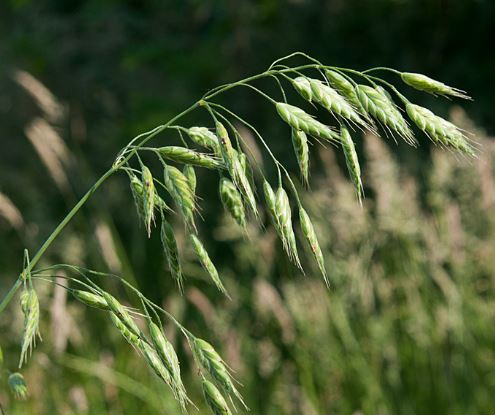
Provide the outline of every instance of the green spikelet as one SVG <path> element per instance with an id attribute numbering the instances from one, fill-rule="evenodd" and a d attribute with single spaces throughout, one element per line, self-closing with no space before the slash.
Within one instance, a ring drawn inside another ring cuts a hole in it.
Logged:
<path id="1" fill-rule="evenodd" d="M 8 384 L 10 389 L 14 396 L 18 400 L 26 400 L 28 392 L 27 385 L 23 376 L 20 373 L 16 372 L 9 375 L 8 380 Z"/>
<path id="2" fill-rule="evenodd" d="M 283 187 L 279 187 L 275 195 L 276 199 L 275 211 L 276 213 L 276 221 L 279 227 L 279 233 L 285 250 L 290 259 L 300 268 L 302 269 L 297 252 L 296 240 L 292 225 L 291 209 L 288 197 Z"/>
<path id="3" fill-rule="evenodd" d="M 369 122 L 371 121 L 368 115 L 364 110 L 358 98 L 354 85 L 345 77 L 341 74 L 335 71 L 331 70 L 325 70 L 325 74 L 330 85 L 338 91 L 344 96 L 365 119 Z"/>
<path id="4" fill-rule="evenodd" d="M 303 131 L 308 134 L 318 138 L 324 139 L 330 141 L 338 141 L 338 135 L 329 127 L 316 120 L 310 115 L 301 109 L 289 104 L 278 102 L 276 108 L 281 118 L 294 129 Z"/>
<path id="5" fill-rule="evenodd" d="M 228 179 L 224 177 L 220 179 L 219 191 L 221 200 L 225 208 L 241 227 L 245 228 L 246 224 L 246 217 L 242 197 L 233 183 Z"/>
<path id="6" fill-rule="evenodd" d="M 110 312 L 109 314 L 112 322 L 126 340 L 131 346 L 138 347 L 141 341 L 140 336 L 133 331 L 129 329 L 129 328 L 121 319 L 116 313 Z"/>
<path id="7" fill-rule="evenodd" d="M 436 115 L 428 109 L 414 104 L 408 103 L 406 106 L 406 111 L 411 120 L 435 143 L 447 146 L 455 149 L 460 152 L 470 156 L 475 156 L 476 154 L 475 150 L 469 143 L 465 135 L 458 127 L 446 120 Z"/>
<path id="8" fill-rule="evenodd" d="M 360 117 L 352 105 L 341 95 L 334 89 L 320 81 L 315 79 L 309 79 L 310 84 L 313 92 L 313 99 L 328 111 L 333 114 L 363 127 L 368 127 L 367 123 Z"/>
<path id="9" fill-rule="evenodd" d="M 101 291 L 101 294 L 108 306 L 111 311 L 110 315 L 111 314 L 115 315 L 118 320 L 128 329 L 128 331 L 139 338 L 141 336 L 141 332 L 134 320 L 124 306 L 114 297 L 110 294 L 104 291 Z M 113 319 L 112 321 L 117 325 L 117 324 Z"/>
<path id="10" fill-rule="evenodd" d="M 230 138 L 227 131 L 225 127 L 221 122 L 217 121 L 216 124 L 216 129 L 219 140 L 220 151 L 225 165 L 231 176 L 234 179 L 236 175 L 234 167 L 234 163 L 237 158 L 235 150 L 232 145 Z"/>
<path id="11" fill-rule="evenodd" d="M 180 170 L 173 166 L 166 165 L 164 168 L 164 184 L 181 211 L 186 223 L 194 228 L 195 228 L 194 220 L 195 202 L 195 197 L 187 178 Z"/>
<path id="12" fill-rule="evenodd" d="M 209 274 L 217 289 L 228 297 L 229 296 L 220 278 L 217 270 L 210 258 L 208 254 L 201 241 L 193 234 L 191 234 L 190 239 L 194 250 L 205 271 Z"/>
<path id="13" fill-rule="evenodd" d="M 164 219 L 162 219 L 161 236 L 162 243 L 167 260 L 170 271 L 178 286 L 181 292 L 183 291 L 183 281 L 182 268 L 180 262 L 179 252 L 176 240 L 172 226 Z"/>
<path id="14" fill-rule="evenodd" d="M 248 159 L 245 153 L 241 152 L 238 155 L 239 161 L 252 189 L 254 190 L 255 189 L 254 176 L 253 171 L 250 164 Z"/>
<path id="15" fill-rule="evenodd" d="M 185 167 L 184 165 L 183 173 L 186 178 L 191 189 L 194 195 L 196 191 L 197 179 L 194 167 L 190 165 L 186 165 Z"/>
<path id="16" fill-rule="evenodd" d="M 303 131 L 299 130 L 292 129 L 292 142 L 297 159 L 303 182 L 308 183 L 309 175 L 309 150 L 307 136 Z"/>
<path id="17" fill-rule="evenodd" d="M 382 90 L 365 85 L 358 85 L 356 90 L 359 99 L 365 111 L 368 112 L 386 128 L 402 137 L 407 144 L 414 145 L 416 143 L 412 132 L 396 105 L 391 100 Z"/>
<path id="18" fill-rule="evenodd" d="M 145 224 L 144 203 L 144 189 L 143 184 L 139 178 L 133 174 L 131 174 L 130 179 L 130 183 L 131 191 L 135 204 L 139 219 Z M 161 198 L 155 190 L 155 205 L 159 210 L 164 211 L 172 211 L 162 198 Z"/>
<path id="19" fill-rule="evenodd" d="M 36 345 L 36 340 L 37 336 L 41 341 L 41 336 L 39 332 L 39 316 L 40 318 L 39 301 L 36 292 L 32 287 L 24 287 L 23 291 L 21 292 L 20 299 L 21 308 L 24 315 L 24 321 L 23 336 L 21 348 L 21 353 L 19 365 L 19 369 L 26 361 L 27 363 L 28 355 L 31 355 L 33 349 Z"/>
<path id="20" fill-rule="evenodd" d="M 151 227 L 154 222 L 155 200 L 155 192 L 156 192 L 154 184 L 153 177 L 150 170 L 146 166 L 142 166 L 142 172 L 143 194 L 143 211 L 145 226 L 149 237 L 151 233 Z"/>
<path id="21" fill-rule="evenodd" d="M 192 127 L 188 129 L 188 134 L 192 141 L 201 146 L 209 149 L 215 152 L 215 154 L 218 154 L 219 146 L 219 141 L 217 136 L 206 127 Z"/>
<path id="22" fill-rule="evenodd" d="M 464 99 L 472 99 L 465 92 L 459 89 L 451 87 L 441 82 L 435 80 L 429 77 L 422 74 L 414 73 L 401 73 L 401 77 L 404 82 L 408 85 L 418 90 L 426 92 L 435 95 L 452 96 Z"/>
<path id="23" fill-rule="evenodd" d="M 69 290 L 73 296 L 79 301 L 86 305 L 91 307 L 96 308 L 103 310 L 110 310 L 110 309 L 106 301 L 102 296 L 86 291 L 74 289 Z"/>
<path id="24" fill-rule="evenodd" d="M 171 386 L 171 379 L 169 374 L 163 363 L 159 357 L 157 352 L 147 343 L 144 341 L 138 341 L 138 348 L 142 353 L 146 361 L 155 374 L 164 382 L 173 389 Z"/>
<path id="25" fill-rule="evenodd" d="M 327 286 L 329 286 L 329 281 L 327 275 L 325 266 L 324 259 L 320 246 L 318 242 L 315 230 L 307 212 L 300 206 L 299 215 L 301 227 L 304 236 L 309 245 L 317 263 L 324 280 Z"/>
<path id="26" fill-rule="evenodd" d="M 361 173 L 360 166 L 355 147 L 354 143 L 348 130 L 346 127 L 342 126 L 341 129 L 341 143 L 343 150 L 345 158 L 348 171 L 354 185 L 359 202 L 361 203 L 363 192 L 363 187 L 361 177 Z"/>
<path id="27" fill-rule="evenodd" d="M 224 392 L 236 397 L 247 410 L 247 408 L 244 402 L 241 395 L 234 385 L 232 378 L 223 360 L 210 343 L 198 338 L 194 338 L 191 343 L 192 349 L 195 357 L 200 364 L 211 376 L 217 385 L 221 387 Z"/>
<path id="28" fill-rule="evenodd" d="M 210 169 L 220 169 L 224 168 L 223 163 L 217 159 L 206 154 L 197 152 L 193 150 L 184 147 L 176 146 L 168 146 L 166 147 L 162 147 L 157 149 L 160 155 L 168 159 L 178 163 L 182 163 Z"/>
<path id="29" fill-rule="evenodd" d="M 292 84 L 295 89 L 303 98 L 309 102 L 312 102 L 313 96 L 313 92 L 311 86 L 311 84 L 308 78 L 304 76 L 299 76 L 292 80 Z"/>
<path id="30" fill-rule="evenodd" d="M 255 196 L 248 177 L 238 157 L 233 160 L 234 171 L 234 175 L 233 179 L 235 184 L 240 191 L 246 202 L 249 207 L 256 217 L 258 217 L 258 213 L 257 208 Z"/>
<path id="31" fill-rule="evenodd" d="M 215 415 L 233 415 L 225 399 L 215 385 L 207 380 L 203 378 L 203 389 L 205 400 L 209 407 L 211 411 Z"/>

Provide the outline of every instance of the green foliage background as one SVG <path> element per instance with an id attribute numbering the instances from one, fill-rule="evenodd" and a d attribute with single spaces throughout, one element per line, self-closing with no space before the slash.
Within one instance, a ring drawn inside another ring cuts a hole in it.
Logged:
<path id="1" fill-rule="evenodd" d="M 310 212 L 315 217 L 334 286 L 329 295 L 314 269 L 304 278 L 286 262 L 272 232 L 253 236 L 256 246 L 243 238 L 229 220 L 220 215 L 214 175 L 205 174 L 199 182 L 205 220 L 200 229 L 234 299 L 227 302 L 209 285 L 184 245 L 189 288 L 184 298 L 179 296 L 165 268 L 157 235 L 148 242 L 138 223 L 125 179 L 113 178 L 50 251 L 46 261 L 71 262 L 119 272 L 177 315 L 191 330 L 213 342 L 237 371 L 246 399 L 254 414 L 439 414 L 490 414 L 495 387 L 494 270 L 495 247 L 493 149 L 485 131 L 477 130 L 484 144 L 480 161 L 459 161 L 451 154 L 431 151 L 425 139 L 419 151 L 366 137 L 359 149 L 363 157 L 367 199 L 361 210 L 346 179 L 342 178 L 342 158 L 331 151 L 312 150 L 312 194 L 305 196 Z M 17 227 L 0 217 L 0 291 L 5 292 L 22 266 L 22 248 L 34 251 L 78 198 L 110 164 L 115 154 L 131 137 L 169 119 L 212 87 L 261 71 L 278 57 L 300 49 L 328 64 L 360 68 L 378 65 L 425 73 L 469 92 L 476 100 L 463 106 L 474 123 L 493 133 L 493 35 L 495 2 L 484 0 L 211 1 L 54 1 L 5 0 L 0 3 L 0 189 L 22 213 L 23 223 Z M 81 414 L 176 413 L 174 401 L 98 312 L 89 311 L 40 285 L 44 340 L 25 372 L 31 394 L 27 402 L 14 403 L 1 383 L 0 401 L 7 414 Z M 61 189 L 54 181 L 26 136 L 26 129 L 36 117 L 44 117 L 32 97 L 14 79 L 18 70 L 27 71 L 44 84 L 63 105 L 58 120 L 47 120 L 62 137 L 73 157 L 64 169 L 69 185 Z M 277 155 L 295 168 L 287 131 L 271 109 L 245 90 L 227 95 L 224 101 L 267 134 Z M 5 355 L 4 367 L 14 370 L 19 351 L 21 317 L 15 303 L 0 318 L 0 343 Z M 190 393 L 201 406 L 200 392 L 185 349 L 177 344 Z M 452 102 L 412 93 L 417 101 L 448 117 Z M 474 128 L 456 108 L 453 113 L 466 127 Z M 125 292 L 108 283 L 108 288 L 125 297 Z M 192 125 L 205 119 L 189 118 Z"/>

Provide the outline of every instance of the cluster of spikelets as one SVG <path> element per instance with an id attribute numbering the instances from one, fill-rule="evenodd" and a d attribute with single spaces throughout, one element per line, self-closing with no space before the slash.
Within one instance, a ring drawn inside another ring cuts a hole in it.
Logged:
<path id="1" fill-rule="evenodd" d="M 138 214 L 149 236 L 159 220 L 164 254 L 170 273 L 182 292 L 185 280 L 179 248 L 170 216 L 178 213 L 184 224 L 190 245 L 203 269 L 220 292 L 229 295 L 219 273 L 199 236 L 197 227 L 198 205 L 196 168 L 205 168 L 218 172 L 219 198 L 225 209 L 247 234 L 247 223 L 251 219 L 263 226 L 263 205 L 288 257 L 298 268 L 303 269 L 298 247 L 296 224 L 310 250 L 326 284 L 330 284 L 324 259 L 311 219 L 301 203 L 296 186 L 283 164 L 278 161 L 259 132 L 235 113 L 211 100 L 221 90 L 217 90 L 199 101 L 194 108 L 205 108 L 210 116 L 213 128 L 203 127 L 164 126 L 179 133 L 184 146 L 144 147 L 145 140 L 140 145 L 125 148 L 119 157 L 118 168 L 127 173 Z M 248 86 L 269 100 L 281 118 L 291 129 L 291 139 L 303 184 L 309 184 L 310 154 L 310 139 L 341 146 L 348 170 L 359 201 L 363 195 L 360 164 L 352 134 L 355 130 L 383 131 L 412 145 L 418 143 L 412 129 L 392 95 L 402 103 L 410 120 L 435 143 L 471 156 L 475 155 L 475 150 L 462 130 L 427 109 L 412 103 L 391 84 L 369 73 L 374 70 L 360 72 L 313 63 L 296 68 L 275 65 L 259 76 L 225 86 L 224 90 L 240 85 Z M 182 382 L 179 362 L 173 347 L 160 327 L 156 307 L 137 291 L 142 303 L 148 334 L 144 333 L 135 322 L 135 311 L 123 306 L 118 300 L 88 279 L 83 290 L 68 288 L 74 297 L 86 305 L 104 310 L 127 342 L 140 353 L 150 368 L 171 390 L 185 413 L 190 402 Z M 236 400 L 246 407 L 226 363 L 209 343 L 196 337 L 172 318 L 186 338 L 200 370 L 205 399 L 214 414 L 230 414 Z M 334 118 L 338 127 L 331 127 L 297 106 L 288 103 L 281 83 L 283 102 L 277 101 L 247 82 L 264 76 L 285 78 L 303 99 L 315 107 L 320 106 Z M 25 362 L 39 334 L 39 303 L 31 280 L 30 265 L 26 261 L 20 305 L 25 316 L 20 365 Z M 278 183 L 273 187 L 264 175 L 262 168 L 252 162 L 245 151 L 250 152 L 233 122 L 242 124 L 253 132 L 272 158 L 278 173 Z M 391 71 L 399 74 L 406 85 L 432 94 L 468 98 L 463 92 L 420 74 Z M 161 175 L 154 174 L 141 156 L 146 152 L 158 158 L 162 168 Z M 19 396 L 25 396 L 25 384 L 16 373 L 11 383 Z M 306 75 L 301 71 L 317 69 L 319 79 Z M 130 158 L 135 155 L 140 168 L 131 167 Z M 121 164 L 122 154 L 131 154 Z M 190 144 L 202 149 L 188 148 Z M 262 192 L 256 189 L 261 184 Z"/>

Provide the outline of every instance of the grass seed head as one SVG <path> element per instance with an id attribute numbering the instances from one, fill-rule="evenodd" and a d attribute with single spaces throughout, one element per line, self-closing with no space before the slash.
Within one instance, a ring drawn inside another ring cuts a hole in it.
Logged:
<path id="1" fill-rule="evenodd" d="M 111 311 L 111 314 L 115 314 L 115 315 L 127 329 L 135 335 L 139 337 L 141 336 L 141 332 L 134 320 L 124 306 L 114 297 L 110 294 L 104 291 L 101 291 L 102 296 L 106 302 L 108 307 Z"/>
<path id="2" fill-rule="evenodd" d="M 155 374 L 169 386 L 171 385 L 171 379 L 169 373 L 163 363 L 155 349 L 149 345 L 146 341 L 139 341 L 138 346 L 139 349 L 142 353 L 146 361 Z"/>
<path id="3" fill-rule="evenodd" d="M 218 137 L 206 127 L 192 127 L 188 129 L 188 134 L 192 141 L 196 143 L 217 153 L 219 142 Z"/>
<path id="4" fill-rule="evenodd" d="M 189 185 L 193 193 L 194 195 L 196 191 L 197 182 L 197 179 L 194 167 L 190 165 L 185 165 L 183 171 L 184 176 L 186 177 Z"/>
<path id="5" fill-rule="evenodd" d="M 299 210 L 299 215 L 301 227 L 304 236 L 308 243 L 315 258 L 326 285 L 329 286 L 329 282 L 328 277 L 326 271 L 324 259 L 314 228 L 309 216 L 305 210 L 301 206 Z"/>
<path id="6" fill-rule="evenodd" d="M 123 320 L 114 312 L 109 313 L 111 320 L 115 326 L 130 345 L 138 348 L 141 341 L 140 337 L 134 330 L 130 330 L 127 324 L 125 324 Z"/>
<path id="7" fill-rule="evenodd" d="M 428 109 L 414 104 L 408 103 L 406 106 L 406 111 L 410 118 L 416 125 L 421 130 L 431 139 L 434 143 L 450 147 L 470 156 L 476 156 L 475 150 L 468 141 L 464 133 L 458 127 L 446 120 L 436 115 Z"/>
<path id="8" fill-rule="evenodd" d="M 28 392 L 27 385 L 23 376 L 20 373 L 16 372 L 9 375 L 8 380 L 8 384 L 11 391 L 16 399 L 21 400 L 26 400 Z"/>
<path id="9" fill-rule="evenodd" d="M 244 206 L 241 194 L 239 192 L 234 184 L 227 178 L 224 177 L 220 179 L 219 190 L 221 201 L 225 208 L 231 215 L 241 227 L 245 228 L 246 224 L 246 218 Z"/>
<path id="10" fill-rule="evenodd" d="M 464 99 L 472 99 L 465 92 L 459 89 L 451 87 L 441 82 L 435 80 L 429 77 L 422 74 L 404 72 L 406 73 L 401 73 L 401 77 L 404 82 L 408 85 L 418 90 L 426 92 L 435 95 L 452 96 Z"/>
<path id="11" fill-rule="evenodd" d="M 130 185 L 132 194 L 135 204 L 138 216 L 145 224 L 144 203 L 144 189 L 143 184 L 136 175 L 132 174 L 130 180 Z M 155 207 L 163 211 L 171 211 L 170 207 L 164 201 L 155 190 Z"/>
<path id="12" fill-rule="evenodd" d="M 222 162 L 216 158 L 206 154 L 195 151 L 194 150 L 179 146 L 167 146 L 156 149 L 160 155 L 168 159 L 178 163 L 182 163 L 210 169 L 221 169 L 224 167 Z"/>
<path id="13" fill-rule="evenodd" d="M 253 188 L 252 189 L 250 181 L 246 173 L 246 172 L 241 163 L 238 156 L 233 161 L 234 176 L 233 179 L 235 184 L 240 191 L 246 202 L 249 207 L 256 217 L 258 215 L 257 206 Z"/>
<path id="14" fill-rule="evenodd" d="M 215 385 L 209 381 L 203 378 L 203 389 L 205 400 L 214 415 L 233 415 L 225 399 L 221 393 Z"/>
<path id="15" fill-rule="evenodd" d="M 343 150 L 345 158 L 348 171 L 355 188 L 360 204 L 363 192 L 363 187 L 361 177 L 361 171 L 358 157 L 356 151 L 355 146 L 348 129 L 342 125 L 341 130 L 341 143 Z"/>
<path id="16" fill-rule="evenodd" d="M 325 70 L 325 74 L 331 86 L 338 90 L 340 92 L 346 97 L 354 95 L 355 97 L 355 89 L 352 83 L 345 77 L 341 74 L 335 71 L 331 70 Z"/>
<path id="17" fill-rule="evenodd" d="M 20 298 L 21 308 L 24 315 L 24 321 L 23 336 L 21 348 L 21 353 L 19 365 L 19 368 L 22 367 L 23 363 L 27 362 L 28 356 L 32 353 L 32 349 L 36 346 L 36 340 L 37 336 L 41 341 L 41 336 L 39 332 L 39 323 L 40 313 L 38 296 L 32 287 L 26 287 L 22 292 Z"/>
<path id="18" fill-rule="evenodd" d="M 305 132 L 300 130 L 292 129 L 292 142 L 293 146 L 297 159 L 303 182 L 308 183 L 309 177 L 309 150 L 307 137 Z"/>
<path id="19" fill-rule="evenodd" d="M 161 234 L 161 238 L 163 247 L 170 271 L 178 286 L 181 292 L 183 291 L 183 279 L 182 270 L 178 248 L 174 232 L 172 227 L 169 222 L 164 219 L 162 221 Z"/>
<path id="20" fill-rule="evenodd" d="M 239 161 L 246 176 L 252 189 L 255 189 L 254 176 L 254 174 L 250 164 L 248 158 L 245 153 L 241 152 L 238 155 Z"/>
<path id="21" fill-rule="evenodd" d="M 194 220 L 195 202 L 195 197 L 187 178 L 180 170 L 173 166 L 166 165 L 164 168 L 164 184 L 181 211 L 186 223 L 194 228 L 195 228 Z"/>
<path id="22" fill-rule="evenodd" d="M 308 134 L 318 138 L 324 139 L 330 141 L 338 141 L 338 135 L 328 126 L 323 124 L 315 119 L 309 114 L 297 107 L 286 103 L 278 102 L 276 105 L 276 109 L 283 120 L 293 128 L 297 130 L 301 130 Z"/>
<path id="23" fill-rule="evenodd" d="M 110 310 L 106 300 L 101 296 L 88 291 L 73 289 L 69 290 L 73 296 L 79 301 L 86 305 L 91 307 L 96 308 L 103 310 Z"/>
<path id="24" fill-rule="evenodd" d="M 228 294 L 220 278 L 217 270 L 215 266 L 211 260 L 207 252 L 202 243 L 196 235 L 192 234 L 191 233 L 190 238 L 194 250 L 200 262 L 205 270 L 210 276 L 213 282 L 219 291 L 228 296 Z"/>
<path id="25" fill-rule="evenodd" d="M 224 163 L 232 178 L 235 178 L 234 162 L 237 158 L 236 152 L 232 145 L 232 143 L 225 127 L 221 122 L 217 121 L 216 124 L 216 128 L 217 134 L 219 138 L 219 144 L 220 150 Z"/>

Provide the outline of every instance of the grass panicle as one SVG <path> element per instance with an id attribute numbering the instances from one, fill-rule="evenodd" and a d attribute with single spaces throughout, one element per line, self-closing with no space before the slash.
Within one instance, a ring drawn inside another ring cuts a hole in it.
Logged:
<path id="1" fill-rule="evenodd" d="M 338 135 L 328 126 L 318 121 L 303 110 L 295 106 L 286 103 L 278 102 L 276 106 L 277 111 L 281 118 L 294 129 L 301 130 L 310 135 L 315 137 L 329 141 L 338 141 Z"/>
<path id="2" fill-rule="evenodd" d="M 314 227 L 309 216 L 303 207 L 299 207 L 299 213 L 300 225 L 304 236 L 310 247 L 327 287 L 330 285 L 325 266 L 324 256 L 320 247 Z"/>
<path id="3" fill-rule="evenodd" d="M 220 278 L 217 270 L 215 266 L 211 260 L 208 253 L 204 247 L 202 243 L 196 235 L 192 234 L 191 233 L 190 238 L 194 250 L 201 264 L 204 269 L 209 275 L 218 290 L 228 297 L 229 296 Z"/>
<path id="4" fill-rule="evenodd" d="M 355 147 L 354 141 L 353 141 L 348 129 L 344 125 L 341 128 L 341 143 L 345 158 L 347 168 L 355 189 L 358 197 L 359 203 L 362 203 L 363 191 L 363 186 L 361 178 L 361 171 L 359 161 Z"/>
<path id="5" fill-rule="evenodd" d="M 293 147 L 296 155 L 302 180 L 305 184 L 309 184 L 309 151 L 308 140 L 305 132 L 301 130 L 292 129 L 292 133 L 291 135 Z"/>
<path id="6" fill-rule="evenodd" d="M 168 265 L 169 269 L 181 292 L 183 291 L 183 276 L 178 247 L 173 228 L 169 222 L 162 218 L 161 234 L 161 238 L 162 244 L 164 250 Z"/>
<path id="7" fill-rule="evenodd" d="M 167 189 L 182 213 L 186 224 L 195 229 L 194 216 L 195 210 L 196 208 L 194 192 L 189 184 L 188 179 L 180 170 L 173 166 L 165 165 L 164 168 L 164 183 Z"/>
<path id="8" fill-rule="evenodd" d="M 456 88 L 451 87 L 439 81 L 433 79 L 425 75 L 417 73 L 403 72 L 405 73 L 401 73 L 401 77 L 404 82 L 415 89 L 429 93 L 435 95 L 448 96 L 452 96 L 464 99 L 471 100 L 472 98 L 466 94 L 466 92 Z"/>
<path id="9" fill-rule="evenodd" d="M 457 126 L 446 120 L 436 115 L 431 111 L 423 107 L 409 103 L 406 106 L 406 111 L 410 118 L 416 125 L 421 130 L 435 143 L 456 149 L 458 151 L 469 156 L 475 156 L 476 154 L 475 150 L 468 140 L 465 134 Z"/>
<path id="10" fill-rule="evenodd" d="M 19 400 L 23 400 L 27 399 L 28 391 L 27 385 L 25 380 L 22 374 L 18 372 L 10 374 L 8 378 L 8 383 L 9 387 L 15 398 Z"/>
<path id="11" fill-rule="evenodd" d="M 23 334 L 21 348 L 21 354 L 19 364 L 19 369 L 26 362 L 36 344 L 36 338 L 42 339 L 39 330 L 40 310 L 38 296 L 32 286 L 24 287 L 24 288 L 20 296 L 20 302 L 22 311 L 24 315 L 24 319 Z"/>
<path id="12" fill-rule="evenodd" d="M 187 164 L 210 169 L 219 169 L 223 168 L 223 163 L 215 157 L 211 157 L 210 155 L 198 152 L 191 149 L 179 146 L 168 146 L 155 149 L 161 156 L 172 161 L 179 163 Z"/>

